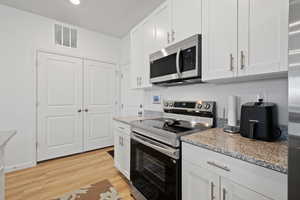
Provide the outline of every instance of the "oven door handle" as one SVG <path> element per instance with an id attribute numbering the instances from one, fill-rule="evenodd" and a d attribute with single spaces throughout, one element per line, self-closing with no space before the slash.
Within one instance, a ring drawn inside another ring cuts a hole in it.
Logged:
<path id="1" fill-rule="evenodd" d="M 175 159 L 179 159 L 179 150 L 177 149 L 172 149 L 172 148 L 162 144 L 160 144 L 154 141 L 150 140 L 147 138 L 137 135 L 132 135 L 132 139 L 144 145 L 154 149 L 162 153 Z"/>
<path id="2" fill-rule="evenodd" d="M 179 48 L 176 55 L 176 68 L 178 76 L 180 79 L 182 76 L 182 74 L 180 70 L 180 57 L 181 49 Z"/>

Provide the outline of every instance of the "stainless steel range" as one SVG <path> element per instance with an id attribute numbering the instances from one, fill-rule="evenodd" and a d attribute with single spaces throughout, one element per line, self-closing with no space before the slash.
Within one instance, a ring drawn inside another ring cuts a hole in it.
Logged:
<path id="1" fill-rule="evenodd" d="M 168 199 L 177 200 L 181 200 L 181 168 L 180 137 L 189 134 L 201 131 L 215 126 L 215 111 L 216 109 L 215 102 L 207 101 L 164 101 L 164 116 L 161 118 L 137 121 L 132 123 L 131 148 L 131 166 L 130 168 L 132 193 L 136 200 L 163 200 Z"/>

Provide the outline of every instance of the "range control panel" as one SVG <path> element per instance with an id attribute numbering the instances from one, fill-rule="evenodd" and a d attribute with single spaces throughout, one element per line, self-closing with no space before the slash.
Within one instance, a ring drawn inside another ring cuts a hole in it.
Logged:
<path id="1" fill-rule="evenodd" d="M 176 101 L 166 100 L 163 102 L 164 110 L 173 110 L 171 109 L 178 110 L 182 110 L 198 112 L 207 112 L 214 113 L 216 103 L 212 101 L 200 101 L 202 100 L 194 101 Z"/>

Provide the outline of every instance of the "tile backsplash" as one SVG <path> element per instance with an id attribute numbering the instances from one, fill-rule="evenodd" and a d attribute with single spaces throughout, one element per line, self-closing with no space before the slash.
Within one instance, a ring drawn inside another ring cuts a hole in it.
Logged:
<path id="1" fill-rule="evenodd" d="M 286 77 L 281 79 L 275 79 L 256 81 L 244 82 L 225 84 L 199 84 L 183 86 L 170 87 L 166 88 L 162 87 L 154 87 L 145 91 L 144 94 L 144 105 L 145 109 L 150 110 L 162 111 L 162 104 L 153 104 L 152 102 L 153 96 L 161 96 L 161 103 L 164 99 L 185 100 L 199 100 L 199 99 L 208 101 L 212 100 L 217 102 L 217 118 L 227 118 L 227 100 L 229 95 L 234 95 L 239 97 L 239 106 L 247 102 L 252 102 L 257 100 L 257 95 L 262 95 L 265 101 L 273 102 L 277 104 L 279 112 L 279 123 L 283 125 L 287 125 L 288 121 L 288 81 Z M 240 116 L 240 111 L 238 114 L 238 119 Z"/>

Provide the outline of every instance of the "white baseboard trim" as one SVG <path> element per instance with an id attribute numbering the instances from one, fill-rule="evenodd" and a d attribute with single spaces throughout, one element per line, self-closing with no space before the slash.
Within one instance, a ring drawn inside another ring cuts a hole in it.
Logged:
<path id="1" fill-rule="evenodd" d="M 30 168 L 36 166 L 37 163 L 34 161 L 33 162 L 29 162 L 16 165 L 8 166 L 5 167 L 5 173 L 16 171 L 23 169 Z"/>

